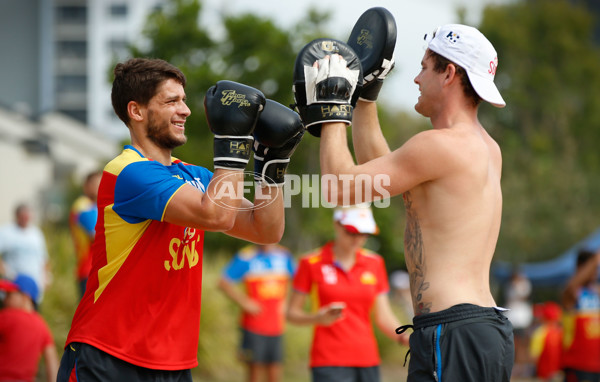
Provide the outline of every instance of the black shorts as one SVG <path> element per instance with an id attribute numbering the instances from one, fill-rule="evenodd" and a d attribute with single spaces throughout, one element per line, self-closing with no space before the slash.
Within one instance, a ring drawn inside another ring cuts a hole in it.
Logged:
<path id="1" fill-rule="evenodd" d="M 592 372 L 573 369 L 568 368 L 563 370 L 564 372 L 564 382 L 576 382 L 580 381 L 593 382 L 600 382 L 600 373 L 596 372 Z"/>
<path id="2" fill-rule="evenodd" d="M 242 328 L 241 333 L 240 358 L 243 362 L 264 364 L 281 363 L 283 358 L 283 340 L 282 335 L 276 336 L 267 336 L 254 333 Z"/>
<path id="3" fill-rule="evenodd" d="M 143 381 L 162 382 L 192 382 L 191 370 L 157 370 L 145 368 L 126 362 L 85 343 L 71 343 L 67 345 L 61 361 L 56 382 L 81 381 L 131 382 Z"/>
<path id="4" fill-rule="evenodd" d="M 372 367 L 313 367 L 311 370 L 312 382 L 380 382 L 380 373 L 379 366 L 374 366 Z"/>
<path id="5" fill-rule="evenodd" d="M 414 330 L 410 337 L 410 360 L 407 382 L 423 381 L 450 382 L 456 381 L 467 382 L 492 382 L 509 381 L 514 361 L 514 350 L 513 329 L 509 320 L 498 309 L 481 307 L 470 304 L 460 304 L 439 312 L 420 315 L 413 318 Z"/>

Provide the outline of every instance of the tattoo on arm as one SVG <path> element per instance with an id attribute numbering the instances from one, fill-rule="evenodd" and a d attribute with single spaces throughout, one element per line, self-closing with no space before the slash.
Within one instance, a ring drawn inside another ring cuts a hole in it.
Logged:
<path id="1" fill-rule="evenodd" d="M 413 302 L 413 307 L 416 315 L 422 314 L 430 312 L 432 303 L 423 301 L 423 292 L 429 288 L 430 283 L 425 281 L 426 269 L 423 246 L 422 236 L 418 217 L 412 206 L 412 201 L 410 192 L 404 193 L 404 200 L 407 216 L 407 223 L 405 233 L 405 253 L 407 264 L 409 267 L 410 288 Z"/>

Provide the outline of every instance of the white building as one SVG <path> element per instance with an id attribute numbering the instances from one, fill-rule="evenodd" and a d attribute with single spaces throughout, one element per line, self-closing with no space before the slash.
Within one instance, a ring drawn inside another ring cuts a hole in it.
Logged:
<path id="1" fill-rule="evenodd" d="M 165 0 L 88 0 L 88 55 L 87 69 L 88 75 L 87 122 L 91 128 L 99 130 L 112 137 L 120 139 L 128 137 L 128 132 L 126 128 L 113 111 L 110 98 L 111 86 L 108 80 L 111 69 L 116 62 L 129 58 L 127 48 L 130 43 L 139 46 L 144 43 L 142 39 L 141 33 L 150 12 L 156 9 L 160 9 Z"/>
<path id="2" fill-rule="evenodd" d="M 26 202 L 38 207 L 44 218 L 53 218 L 64 213 L 61 203 L 68 183 L 81 180 L 86 172 L 99 168 L 121 149 L 118 141 L 128 138 L 128 130 L 114 115 L 110 100 L 110 69 L 115 62 L 126 58 L 128 43 L 141 44 L 141 31 L 150 12 L 167 0 L 1 0 L 0 5 L 0 114 L 0 156 L 5 159 L 0 165 L 2 184 L 0 191 L 0 225 L 12 219 L 15 203 Z"/>
<path id="3" fill-rule="evenodd" d="M 19 113 L 0 108 L 0 155 L 3 159 L 0 163 L 0 175 L 2 179 L 0 190 L 0 225 L 10 222 L 14 219 L 14 209 L 18 203 L 29 203 L 34 209 L 37 219 L 54 221 L 65 217 L 68 207 L 65 203 L 67 188 L 75 182 L 79 184 L 89 172 L 101 169 L 107 161 L 118 154 L 120 147 L 112 140 L 89 129 L 83 124 L 67 116 L 57 113 L 47 113 L 37 121 L 33 121 Z"/>

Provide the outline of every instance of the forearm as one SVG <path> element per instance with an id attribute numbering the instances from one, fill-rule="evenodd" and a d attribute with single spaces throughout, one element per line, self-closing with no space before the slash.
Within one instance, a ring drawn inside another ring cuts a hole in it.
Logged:
<path id="1" fill-rule="evenodd" d="M 319 317 L 317 313 L 313 313 L 305 312 L 304 310 L 290 307 L 287 311 L 286 317 L 288 321 L 294 324 L 299 325 L 313 325 L 319 323 L 318 317 Z"/>
<path id="2" fill-rule="evenodd" d="M 247 296 L 242 293 L 231 283 L 225 279 L 221 279 L 218 284 L 219 289 L 229 298 L 238 305 L 242 308 L 244 308 L 247 298 Z"/>
<path id="3" fill-rule="evenodd" d="M 361 164 L 389 153 L 390 150 L 386 140 L 382 133 L 379 122 L 377 112 L 377 107 L 375 102 L 367 102 L 359 100 L 354 110 L 353 117 L 352 131 L 354 150 L 357 162 Z"/>
<path id="4" fill-rule="evenodd" d="M 285 227 L 284 208 L 282 187 L 266 186 L 257 190 L 253 204 L 246 200 L 237 213 L 235 223 L 232 229 L 226 232 L 228 235 L 259 244 L 272 244 L 277 243 L 281 240 Z"/>
<path id="5" fill-rule="evenodd" d="M 375 322 L 378 328 L 389 338 L 397 342 L 399 338 L 395 331 L 400 325 L 400 323 L 396 316 L 393 312 L 389 303 L 389 300 L 387 296 L 382 295 L 377 298 L 375 310 Z"/>
<path id="6" fill-rule="evenodd" d="M 322 180 L 322 185 L 323 195 L 327 201 L 336 204 L 354 204 L 359 201 L 354 201 L 354 182 L 356 178 L 356 166 L 347 145 L 346 125 L 341 123 L 328 123 L 323 128 L 321 133 L 320 148 L 320 161 Z"/>
<path id="7" fill-rule="evenodd" d="M 45 365 L 46 373 L 46 377 L 48 382 L 55 382 L 57 377 L 58 369 L 58 363 L 59 365 L 58 356 L 54 344 L 46 346 L 44 350 Z"/>
<path id="8" fill-rule="evenodd" d="M 586 284 L 593 276 L 595 274 L 600 263 L 600 254 L 597 254 L 595 258 L 591 259 L 579 268 L 573 277 L 568 282 L 563 293 L 562 300 L 564 306 L 568 308 L 572 307 L 576 302 L 578 290 Z"/>
<path id="9" fill-rule="evenodd" d="M 322 129 L 320 151 L 322 196 L 329 202 L 338 205 L 352 205 L 365 202 L 369 202 L 383 198 L 389 198 L 390 194 L 385 187 L 390 185 L 385 174 L 387 164 L 382 158 L 360 165 L 355 165 L 351 154 L 347 146 L 345 128 L 344 124 L 328 124 Z"/>

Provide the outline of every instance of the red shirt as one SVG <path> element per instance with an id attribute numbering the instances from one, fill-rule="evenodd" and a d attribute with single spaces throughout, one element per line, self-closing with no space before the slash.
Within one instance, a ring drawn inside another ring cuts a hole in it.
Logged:
<path id="1" fill-rule="evenodd" d="M 380 365 L 380 359 L 377 344 L 370 319 L 371 309 L 377 296 L 390 290 L 383 258 L 364 249 L 357 250 L 355 265 L 347 272 L 334 263 L 332 248 L 333 243 L 329 243 L 319 250 L 301 258 L 293 284 L 294 289 L 303 293 L 312 293 L 314 310 L 333 302 L 343 302 L 347 305 L 343 313 L 344 318 L 329 326 L 316 325 L 311 350 L 310 367 L 328 366 L 367 367 Z"/>
<path id="2" fill-rule="evenodd" d="M 576 306 L 574 311 L 567 314 L 563 321 L 564 329 L 564 341 L 565 351 L 563 357 L 563 367 L 592 372 L 600 373 L 600 296 L 594 288 L 581 288 L 578 294 Z"/>
<path id="3" fill-rule="evenodd" d="M 200 319 L 203 243 L 204 231 L 163 222 L 164 212 L 173 196 L 186 182 L 204 192 L 212 174 L 203 168 L 186 164 L 175 159 L 170 167 L 148 160 L 130 145 L 123 153 L 105 167 L 99 188 L 97 233 L 92 248 L 92 268 L 85 293 L 75 313 L 66 344 L 73 342 L 86 343 L 129 363 L 150 369 L 173 370 L 189 369 L 197 366 L 197 355 Z"/>
<path id="4" fill-rule="evenodd" d="M 34 381 L 37 373 L 39 360 L 44 349 L 48 346 L 54 343 L 51 333 L 47 325 L 41 316 L 36 312 L 29 312 L 19 309 L 5 308 L 0 310 L 0 381 Z"/>

